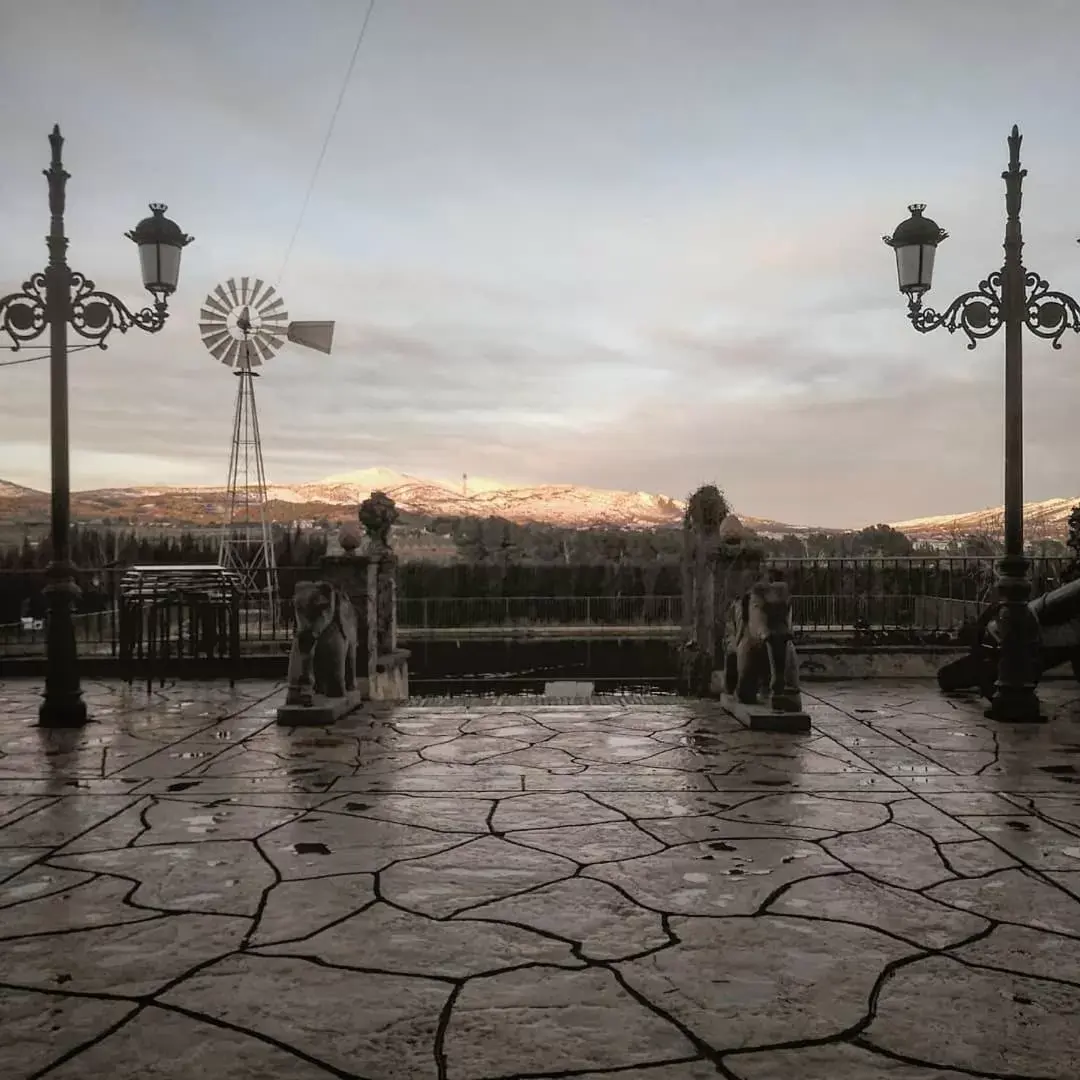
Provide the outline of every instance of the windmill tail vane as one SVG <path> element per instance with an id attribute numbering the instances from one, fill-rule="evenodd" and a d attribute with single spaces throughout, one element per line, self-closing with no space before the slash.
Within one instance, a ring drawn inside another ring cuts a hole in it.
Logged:
<path id="1" fill-rule="evenodd" d="M 327 354 L 331 354 L 335 323 L 330 321 L 289 322 L 286 333 L 287 339 L 291 342 Z"/>

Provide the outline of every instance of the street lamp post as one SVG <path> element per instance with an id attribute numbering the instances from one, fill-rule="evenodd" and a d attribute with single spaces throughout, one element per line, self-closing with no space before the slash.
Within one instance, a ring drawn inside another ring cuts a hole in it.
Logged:
<path id="1" fill-rule="evenodd" d="M 51 520 L 52 557 L 47 569 L 46 683 L 38 720 L 44 727 L 80 727 L 89 719 L 80 684 L 72 607 L 79 594 L 69 546 L 70 505 L 67 334 L 69 325 L 82 337 L 104 349 L 110 332 L 135 327 L 152 333 L 161 330 L 167 318 L 167 297 L 176 289 L 182 248 L 193 240 L 164 215 L 165 205 L 151 204 L 152 214 L 125 235 L 138 244 L 143 283 L 154 299 L 154 305 L 133 313 L 114 295 L 97 289 L 93 281 L 69 268 L 66 257 L 68 241 L 64 230 L 65 188 L 69 174 L 64 170 L 61 155 L 63 140 L 57 124 L 49 137 L 52 154 L 47 176 L 51 223 L 47 241 L 49 256 L 47 268 L 32 275 L 19 292 L 0 298 L 0 328 L 11 338 L 13 351 L 49 330 L 50 366 Z"/>
<path id="2" fill-rule="evenodd" d="M 1080 305 L 1066 294 L 1050 290 L 1048 281 L 1023 266 L 1020 213 L 1023 181 L 1027 171 L 1020 167 L 1021 134 L 1015 124 L 1008 139 L 1010 155 L 1008 169 L 1002 173 L 1006 189 L 1005 264 L 980 282 L 976 290 L 960 296 L 941 312 L 922 307 L 922 297 L 930 288 L 936 247 L 949 235 L 923 213 L 924 204 L 909 206 L 911 217 L 897 227 L 892 236 L 882 238 L 895 251 L 900 291 L 909 297 L 908 317 L 917 331 L 925 333 L 942 326 L 952 334 L 959 328 L 969 340 L 968 349 L 1005 327 L 1005 400 L 1004 507 L 1005 553 L 998 565 L 999 616 L 998 621 L 1000 641 L 998 675 L 987 717 L 1006 722 L 1037 722 L 1042 719 L 1036 688 L 1041 673 L 1038 661 L 1039 625 L 1028 607 L 1031 592 L 1030 561 L 1024 554 L 1023 491 L 1023 423 L 1022 356 L 1024 326 L 1059 349 L 1065 330 L 1080 332 Z"/>

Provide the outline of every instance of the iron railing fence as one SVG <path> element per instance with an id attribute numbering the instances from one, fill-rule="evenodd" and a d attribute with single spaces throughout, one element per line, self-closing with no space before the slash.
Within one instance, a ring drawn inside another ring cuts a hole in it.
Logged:
<path id="1" fill-rule="evenodd" d="M 769 559 L 764 568 L 788 582 L 793 596 L 793 623 L 800 632 L 888 630 L 953 634 L 980 613 L 994 595 L 995 557 L 913 557 L 893 558 Z M 677 595 L 512 596 L 496 595 L 458 597 L 398 597 L 398 619 L 401 630 L 497 629 L 529 626 L 634 627 L 675 627 L 682 621 L 682 597 Z M 38 652 L 44 643 L 44 571 L 0 570 L 0 653 Z M 75 620 L 78 643 L 92 652 L 119 655 L 119 583 L 126 567 L 81 572 L 82 594 Z M 316 567 L 283 567 L 277 569 L 282 600 L 275 619 L 265 605 L 241 603 L 236 631 L 242 643 L 286 643 L 291 636 L 291 595 L 297 581 L 319 576 Z M 1058 586 L 1069 559 L 1062 557 L 1037 557 L 1032 559 L 1033 596 Z M 161 634 L 182 634 L 179 600 L 162 610 Z"/>
<path id="2" fill-rule="evenodd" d="M 667 627 L 680 625 L 683 597 L 667 595 L 638 596 L 524 596 L 514 597 L 492 596 L 399 598 L 397 608 L 399 629 L 472 629 L 537 626 L 626 627 Z"/>

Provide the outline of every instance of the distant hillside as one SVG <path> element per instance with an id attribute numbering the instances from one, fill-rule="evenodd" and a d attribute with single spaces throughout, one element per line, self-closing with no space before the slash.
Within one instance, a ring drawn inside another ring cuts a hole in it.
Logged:
<path id="1" fill-rule="evenodd" d="M 342 518 L 344 508 L 351 509 L 375 490 L 383 490 L 393 497 L 403 511 L 430 517 L 499 517 L 520 523 L 535 522 L 573 528 L 604 526 L 643 528 L 681 524 L 684 502 L 663 495 L 587 488 L 567 484 L 526 487 L 500 486 L 489 480 L 466 493 L 446 482 L 428 480 L 379 468 L 333 476 L 313 483 L 268 486 L 270 517 L 279 522 Z M 227 514 L 227 492 L 222 488 L 162 486 L 102 489 L 72 493 L 73 515 L 82 520 L 109 517 L 150 521 L 179 521 L 201 524 L 222 521 Z M 9 519 L 26 513 L 48 511 L 48 495 L 10 484 L 12 495 L 0 488 L 0 515 Z M 743 520 L 758 531 L 799 531 L 797 527 L 746 516 Z"/>
<path id="2" fill-rule="evenodd" d="M 1004 507 L 996 507 L 954 515 L 941 515 L 893 523 L 893 527 L 915 540 L 944 540 L 967 534 L 985 533 L 998 536 L 1003 532 Z M 1025 532 L 1028 539 L 1064 539 L 1067 533 L 1067 520 L 1073 508 L 1080 504 L 1080 495 L 1069 498 L 1058 498 L 1040 502 L 1024 503 Z"/>
<path id="3" fill-rule="evenodd" d="M 381 467 L 331 476 L 316 482 L 288 485 L 272 485 L 268 488 L 270 517 L 280 523 L 329 519 L 332 523 L 352 516 L 352 509 L 375 489 L 388 492 L 404 512 L 427 517 L 499 517 L 522 524 L 531 522 L 570 528 L 607 527 L 642 528 L 680 525 L 685 502 L 662 494 L 596 489 L 567 484 L 513 486 L 487 480 L 471 483 L 466 491 L 446 481 L 424 479 Z M 206 526 L 224 521 L 227 514 L 227 493 L 223 487 L 155 487 L 106 488 L 72 493 L 73 517 L 84 521 L 109 517 L 148 524 L 164 521 Z M 1001 534 L 1003 512 L 1000 507 L 965 513 L 921 518 L 893 523 L 893 527 L 916 540 L 948 540 L 971 533 Z M 1068 515 L 1080 500 L 1080 496 L 1025 504 L 1025 525 L 1030 539 L 1064 539 Z M 48 515 L 49 494 L 0 480 L 0 522 Z M 838 534 L 851 530 L 790 524 L 739 514 L 741 521 L 764 535 L 818 532 Z"/>
<path id="4" fill-rule="evenodd" d="M 48 503 L 48 495 L 44 493 L 6 481 L 0 479 L 0 500 L 14 499 L 43 500 Z"/>

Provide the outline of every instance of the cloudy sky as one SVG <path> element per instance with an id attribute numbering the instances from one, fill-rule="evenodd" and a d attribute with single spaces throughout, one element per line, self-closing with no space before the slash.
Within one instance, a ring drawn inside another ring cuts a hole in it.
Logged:
<path id="1" fill-rule="evenodd" d="M 0 37 L 0 206 L 4 207 L 0 289 L 10 291 L 45 261 L 47 132 L 58 121 L 65 132 L 71 264 L 133 303 L 141 298 L 134 247 L 122 235 L 159 199 L 192 235 L 168 329 L 71 355 L 73 486 L 223 482 L 236 381 L 202 349 L 196 326 L 200 301 L 216 282 L 241 273 L 278 281 L 294 318 L 338 321 L 332 357 L 286 346 L 257 384 L 268 479 L 283 484 L 379 465 L 435 479 L 469 473 L 517 483 L 565 482 L 678 495 L 715 480 L 743 513 L 840 526 L 973 509 L 1001 502 L 1002 337 L 969 352 L 962 337 L 916 334 L 905 321 L 891 254 L 881 242 L 917 199 L 953 235 L 940 250 L 934 300 L 942 306 L 1000 264 L 1006 134 L 1015 121 L 1024 132 L 1026 261 L 1059 288 L 1080 290 L 1080 148 L 1075 119 L 1080 102 L 1080 5 L 1073 0 L 759 0 L 377 0 L 304 216 L 300 213 L 368 4 L 366 0 L 41 0 L 6 5 Z M 1027 498 L 1080 494 L 1080 338 L 1060 350 L 1026 338 Z M 0 479 L 48 486 L 48 364 L 0 367 Z"/>

